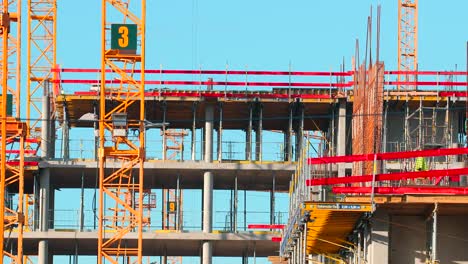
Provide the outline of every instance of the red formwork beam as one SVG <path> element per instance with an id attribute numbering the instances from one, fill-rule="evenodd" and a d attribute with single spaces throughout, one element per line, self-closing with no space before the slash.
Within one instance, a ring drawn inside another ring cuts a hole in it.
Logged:
<path id="1" fill-rule="evenodd" d="M 443 76 L 451 76 L 455 75 L 464 76 L 466 75 L 466 71 L 385 71 L 385 74 L 388 75 L 433 75 L 438 76 L 436 75 Z"/>
<path id="2" fill-rule="evenodd" d="M 25 161 L 24 164 L 24 166 L 38 166 L 39 164 L 39 162 L 33 161 Z M 19 166 L 20 162 L 18 161 L 6 161 L 7 165 L 12 166 Z"/>
<path id="3" fill-rule="evenodd" d="M 288 75 L 301 76 L 351 76 L 355 73 L 353 71 L 339 72 L 317 71 L 263 71 L 241 70 L 182 70 L 152 69 L 148 69 L 144 71 L 147 74 L 183 74 L 196 75 L 200 74 L 207 75 L 269 75 L 273 76 L 277 75 L 290 76 Z M 73 68 L 57 68 L 52 70 L 53 72 L 74 73 L 100 73 L 101 69 Z M 142 70 L 133 70 L 127 69 L 126 72 L 140 73 Z M 109 68 L 106 72 L 113 72 Z"/>
<path id="4" fill-rule="evenodd" d="M 352 76 L 355 71 L 334 72 L 324 71 L 264 71 L 242 70 L 205 70 L 201 69 L 197 70 L 187 70 L 165 69 L 147 69 L 144 73 L 151 74 L 193 74 L 232 75 L 292 75 L 315 76 Z M 385 71 L 385 75 L 423 75 L 446 76 L 451 76 L 455 75 L 462 76 L 466 75 L 466 71 Z M 54 72 L 73 73 L 100 73 L 102 69 L 84 68 L 56 68 L 51 70 Z M 140 70 L 133 71 L 139 73 Z M 112 72 L 110 69 L 106 72 Z M 132 70 L 126 70 L 129 72 Z"/>
<path id="5" fill-rule="evenodd" d="M 453 195 L 468 195 L 468 188 L 464 187 L 374 187 L 374 193 L 377 194 L 389 195 L 406 194 L 430 194 Z M 338 194 L 368 194 L 372 193 L 372 187 L 333 187 L 332 189 L 333 193 Z"/>
<path id="6" fill-rule="evenodd" d="M 220 81 L 188 81 L 166 80 L 149 80 L 144 82 L 147 85 L 173 85 L 177 86 L 190 85 L 201 85 L 206 86 L 206 85 L 229 86 L 245 86 L 268 87 L 309 87 L 322 88 L 345 88 L 354 86 L 352 81 L 344 83 L 331 83 L 309 82 L 248 82 Z M 99 84 L 101 80 L 91 79 L 62 79 L 60 80 L 54 80 L 53 83 L 72 84 Z M 129 83 L 118 80 L 106 80 L 105 83 L 108 84 L 112 84 Z"/>
<path id="7" fill-rule="evenodd" d="M 248 227 L 248 229 L 282 229 L 286 226 L 282 224 L 249 224 Z"/>
<path id="8" fill-rule="evenodd" d="M 308 164 L 318 164 L 339 163 L 343 163 L 363 161 L 370 161 L 374 160 L 374 155 L 376 160 L 382 160 L 403 159 L 421 157 L 441 156 L 452 155 L 457 155 L 468 154 L 468 148 L 445 148 L 441 149 L 420 150 L 416 151 L 396 152 L 391 152 L 372 154 L 349 155 L 345 156 L 336 156 L 313 158 L 308 158 Z"/>
<path id="9" fill-rule="evenodd" d="M 167 80 L 150 80 L 145 82 L 146 85 L 172 85 L 177 86 L 194 85 L 192 86 L 201 85 L 206 86 L 206 85 L 229 86 L 243 86 L 266 87 L 291 87 L 296 88 L 300 87 L 307 88 L 325 88 L 329 89 L 346 88 L 350 88 L 354 86 L 354 82 L 350 81 L 343 83 L 298 82 L 245 82 L 223 81 L 189 81 Z M 401 82 L 394 81 L 396 82 L 385 82 L 384 85 L 406 85 L 429 86 L 460 86 L 465 87 L 468 83 L 466 82 L 425 82 L 421 81 L 415 82 L 407 82 L 399 81 Z M 101 80 L 91 79 L 62 79 L 60 80 L 54 80 L 53 83 L 70 84 L 99 84 Z M 118 80 L 106 80 L 105 84 L 119 84 L 122 82 Z"/>
<path id="10" fill-rule="evenodd" d="M 24 151 L 25 154 L 29 154 L 36 155 L 37 151 L 38 150 L 27 149 L 25 150 Z M 20 154 L 20 150 L 8 150 L 7 148 L 6 153 L 9 154 Z"/>
<path id="11" fill-rule="evenodd" d="M 408 85 L 427 86 L 466 86 L 467 82 L 463 82 L 445 81 L 387 81 L 383 83 L 386 85 Z"/>
<path id="12" fill-rule="evenodd" d="M 427 178 L 449 176 L 457 176 L 464 175 L 468 174 L 468 168 L 458 168 L 454 169 L 432 170 L 428 171 L 406 172 L 402 172 L 383 174 L 379 174 L 375 175 L 375 181 L 390 181 L 410 179 L 421 178 Z M 326 178 L 310 179 L 306 180 L 306 185 L 309 186 L 325 185 L 346 184 L 369 182 L 373 181 L 373 175 L 363 175 L 361 176 L 350 176 L 342 177 Z"/>
<path id="13" fill-rule="evenodd" d="M 214 81 L 188 81 L 166 80 L 149 80 L 144 83 L 150 85 L 175 85 L 179 86 L 188 85 L 206 85 L 229 86 L 249 86 L 266 87 L 264 86 L 273 87 L 303 87 L 336 88 L 349 88 L 354 86 L 354 82 L 350 81 L 343 83 L 331 83 L 309 82 L 254 82 Z M 406 82 L 404 81 L 389 81 L 383 83 L 386 85 L 407 85 L 430 86 L 466 86 L 468 82 L 464 82 L 442 81 L 444 82 L 428 81 Z M 60 80 L 53 80 L 53 83 L 72 84 L 99 84 L 101 80 L 93 79 L 62 79 Z M 119 80 L 106 80 L 106 84 L 118 84 L 122 82 Z"/>
<path id="14" fill-rule="evenodd" d="M 280 237 L 272 237 L 271 240 L 273 242 L 281 242 L 282 238 Z"/>
<path id="15" fill-rule="evenodd" d="M 440 91 L 439 94 L 439 96 L 444 97 L 466 97 L 468 96 L 467 92 L 455 91 Z"/>
<path id="16" fill-rule="evenodd" d="M 157 97 L 161 96 L 164 97 L 194 97 L 217 98 L 227 97 L 232 98 L 256 98 L 279 99 L 295 98 L 308 99 L 328 99 L 333 98 L 328 94 L 295 94 L 287 95 L 289 94 L 271 93 L 239 93 L 216 91 L 203 91 L 199 92 L 195 91 L 179 91 L 159 92 L 156 91 L 152 92 L 146 92 L 144 96 Z M 93 91 L 78 91 L 73 94 L 84 96 L 97 96 L 99 92 Z M 112 93 L 108 91 L 107 95 L 112 95 Z"/>

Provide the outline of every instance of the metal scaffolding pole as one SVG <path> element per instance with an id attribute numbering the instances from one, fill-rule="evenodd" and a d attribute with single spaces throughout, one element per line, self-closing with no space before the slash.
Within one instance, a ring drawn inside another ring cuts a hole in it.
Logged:
<path id="1" fill-rule="evenodd" d="M 262 160 L 262 141 L 263 121 L 263 108 L 262 104 L 258 104 L 258 118 L 256 128 L 256 160 L 261 162 Z"/>
<path id="2" fill-rule="evenodd" d="M 285 133 L 285 139 L 284 137 L 285 143 L 284 141 L 285 149 L 285 161 L 292 161 L 292 142 L 291 142 L 293 130 L 293 104 L 291 104 L 290 103 L 289 108 L 288 127 L 286 132 Z"/>
<path id="3" fill-rule="evenodd" d="M 161 129 L 162 131 L 162 159 L 165 160 L 166 160 L 167 154 L 167 143 L 166 136 L 167 138 L 166 131 L 166 125 L 163 125 Z M 167 110 L 167 105 L 166 101 L 163 101 L 162 109 L 163 111 L 163 118 L 162 123 L 165 124 L 166 124 L 167 120 L 166 118 Z"/>
<path id="4" fill-rule="evenodd" d="M 217 147 L 218 161 L 221 162 L 222 160 L 222 154 L 223 152 L 222 147 L 222 143 L 223 125 L 223 104 L 221 103 L 219 103 L 219 117 L 218 134 Z"/>
<path id="5" fill-rule="evenodd" d="M 275 198 L 276 180 L 276 176 L 273 172 L 272 181 L 272 189 L 270 193 L 270 224 L 275 224 Z"/>
<path id="6" fill-rule="evenodd" d="M 303 143 L 304 134 L 304 108 L 302 104 L 298 105 L 300 113 L 299 114 L 299 118 L 297 127 L 296 132 L 296 153 L 295 157 L 296 161 L 299 161 L 301 159 Z"/>
<path id="7" fill-rule="evenodd" d="M 234 224 L 234 232 L 238 233 L 237 232 L 238 228 L 238 219 L 237 221 L 238 214 L 237 216 L 238 210 L 238 180 L 237 175 L 235 175 L 234 184 L 234 210 L 233 208 L 234 214 L 233 220 Z"/>
<path id="8" fill-rule="evenodd" d="M 192 108 L 192 120 L 191 139 L 191 157 L 192 161 L 195 161 L 196 159 L 196 112 L 197 104 L 198 103 L 194 102 Z"/>
<path id="9" fill-rule="evenodd" d="M 248 125 L 246 129 L 246 143 L 245 156 L 245 160 L 250 161 L 252 161 L 252 126 L 253 126 L 252 122 L 253 109 L 252 104 L 249 104 L 249 110 Z"/>

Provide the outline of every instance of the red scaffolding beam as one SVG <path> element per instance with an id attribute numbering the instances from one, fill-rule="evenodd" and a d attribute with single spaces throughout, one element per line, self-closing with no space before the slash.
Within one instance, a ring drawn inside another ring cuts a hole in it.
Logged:
<path id="1" fill-rule="evenodd" d="M 374 155 L 377 160 L 382 160 L 403 159 L 421 157 L 438 156 L 453 155 L 457 155 L 468 154 L 468 148 L 445 148 L 441 149 L 420 150 L 416 151 L 396 152 L 379 153 L 375 154 L 350 155 L 344 156 L 336 156 L 313 158 L 308 158 L 308 164 L 319 164 L 338 163 L 342 163 L 362 161 L 370 161 L 374 160 Z"/>
<path id="2" fill-rule="evenodd" d="M 452 188 L 444 187 L 374 187 L 374 193 L 377 194 L 393 195 L 402 194 L 425 194 L 458 195 L 468 195 L 468 188 L 460 187 L 450 187 Z M 333 193 L 338 194 L 368 194 L 372 193 L 372 187 L 333 187 L 332 189 Z"/>
<path id="3" fill-rule="evenodd" d="M 282 229 L 286 226 L 282 224 L 249 224 L 248 227 L 248 229 Z"/>
<path id="4" fill-rule="evenodd" d="M 383 174 L 379 174 L 375 175 L 375 181 L 389 181 L 422 178 L 442 177 L 447 176 L 458 176 L 468 174 L 468 168 L 456 168 L 454 169 L 433 170 L 427 171 L 407 172 L 403 172 Z M 373 179 L 373 175 L 365 175 L 361 176 L 354 176 L 344 177 L 328 178 L 310 179 L 306 180 L 306 185 L 309 186 L 325 185 L 346 184 L 367 182 L 371 182 Z"/>

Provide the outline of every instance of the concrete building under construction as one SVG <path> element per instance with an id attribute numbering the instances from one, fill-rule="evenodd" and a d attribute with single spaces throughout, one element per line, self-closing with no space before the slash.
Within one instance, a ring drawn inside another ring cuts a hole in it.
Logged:
<path id="1" fill-rule="evenodd" d="M 202 264 L 216 263 L 214 257 L 237 257 L 241 263 L 268 261 L 278 264 L 343 263 L 468 263 L 467 236 L 468 205 L 466 128 L 468 85 L 466 71 L 421 71 L 417 63 L 417 1 L 399 0 L 398 69 L 387 69 L 379 57 L 380 6 L 377 10 L 376 41 L 372 37 L 372 17 L 368 21 L 367 42 L 376 42 L 376 50 L 367 49 L 360 56 L 358 44 L 351 68 L 338 71 L 187 70 L 146 69 L 146 1 L 102 1 L 101 40 L 101 64 L 93 68 L 60 67 L 56 62 L 58 0 L 27 1 L 27 14 L 23 17 L 21 0 L 2 2 L 1 36 L 1 167 L 0 190 L 2 263 L 181 263 L 189 257 L 197 257 Z M 248 200 L 247 192 L 261 193 L 269 201 L 265 204 Z M 73 204 L 79 203 L 78 210 L 62 212 L 55 207 L 57 203 Z M 64 201 L 56 198 L 62 190 L 78 190 Z M 27 38 L 22 37 L 22 19 L 27 22 Z M 226 200 L 214 197 L 217 190 L 229 196 Z M 288 198 L 288 206 L 276 202 L 279 196 Z M 250 203 L 264 211 L 248 211 Z M 194 199 L 200 208 L 186 208 Z M 27 67 L 21 67 L 22 56 L 27 56 Z M 27 53 L 21 49 L 22 38 L 27 44 Z M 302 77 L 305 81 L 292 81 L 291 76 Z M 274 75 L 289 81 L 272 81 Z M 216 207 L 227 208 L 217 216 Z"/>

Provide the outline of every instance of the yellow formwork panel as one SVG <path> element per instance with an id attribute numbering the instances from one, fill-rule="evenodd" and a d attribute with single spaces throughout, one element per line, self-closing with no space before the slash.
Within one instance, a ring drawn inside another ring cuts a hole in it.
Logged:
<path id="1" fill-rule="evenodd" d="M 335 203 L 313 202 L 304 202 L 302 210 L 303 214 L 308 213 L 310 216 L 310 220 L 307 224 L 307 254 L 320 253 L 333 254 L 337 253 L 340 249 L 350 248 L 349 242 L 346 241 L 347 236 L 351 233 L 359 220 L 363 215 L 365 213 L 371 212 L 372 208 L 370 203 Z"/>

